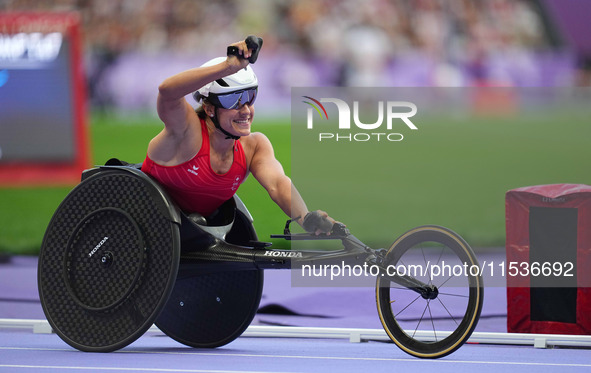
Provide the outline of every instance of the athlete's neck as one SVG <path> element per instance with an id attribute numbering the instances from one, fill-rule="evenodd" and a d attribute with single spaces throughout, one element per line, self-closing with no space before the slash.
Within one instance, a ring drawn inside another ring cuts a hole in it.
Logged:
<path id="1" fill-rule="evenodd" d="M 230 139 L 218 129 L 214 125 L 210 120 L 206 120 L 206 124 L 209 135 L 210 148 L 214 150 L 221 158 L 225 158 L 231 155 L 234 148 L 235 142 L 236 140 Z"/>

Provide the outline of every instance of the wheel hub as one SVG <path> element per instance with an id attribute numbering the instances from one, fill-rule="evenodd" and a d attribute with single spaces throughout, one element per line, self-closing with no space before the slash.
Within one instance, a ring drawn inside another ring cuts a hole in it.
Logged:
<path id="1" fill-rule="evenodd" d="M 428 285 L 423 288 L 421 292 L 421 296 L 425 299 L 433 300 L 437 298 L 439 294 L 438 289 L 435 285 Z"/>

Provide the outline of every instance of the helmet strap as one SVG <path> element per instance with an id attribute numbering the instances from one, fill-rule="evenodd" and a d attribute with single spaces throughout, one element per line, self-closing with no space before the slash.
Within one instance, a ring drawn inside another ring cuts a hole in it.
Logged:
<path id="1" fill-rule="evenodd" d="M 222 128 L 217 118 L 217 107 L 214 107 L 214 115 L 210 117 L 216 129 L 220 130 L 225 136 L 226 134 L 226 139 L 230 139 L 237 140 L 241 137 L 232 134 Z"/>

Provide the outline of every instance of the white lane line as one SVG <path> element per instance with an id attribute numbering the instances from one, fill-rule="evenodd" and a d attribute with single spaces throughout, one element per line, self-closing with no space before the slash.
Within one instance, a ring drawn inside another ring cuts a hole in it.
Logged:
<path id="1" fill-rule="evenodd" d="M 150 354 L 173 355 L 214 356 L 212 357 L 234 357 L 259 358 L 306 359 L 356 361 L 381 361 L 396 362 L 439 363 L 495 365 L 523 366 L 554 367 L 591 367 L 591 363 L 587 364 L 577 363 L 560 363 L 540 362 L 498 361 L 487 361 L 477 360 L 473 361 L 465 360 L 441 359 L 437 360 L 430 359 L 408 358 L 392 358 L 370 357 L 314 356 L 290 355 L 276 355 L 254 354 L 224 353 L 186 352 L 156 351 L 128 350 L 121 350 L 110 353 L 115 354 L 120 354 L 124 353 L 129 354 Z M 27 348 L 11 347 L 0 347 L 0 350 L 24 350 L 47 351 L 74 351 L 76 350 L 61 349 Z"/>
<path id="2" fill-rule="evenodd" d="M 44 369 L 67 370 L 99 371 L 127 371 L 154 372 L 195 373 L 292 373 L 290 372 L 281 372 L 259 371 L 226 370 L 215 370 L 177 369 L 155 368 L 144 368 L 122 367 L 102 367 L 80 366 L 54 366 L 32 365 L 10 365 L 0 364 L 0 368 L 23 369 Z"/>

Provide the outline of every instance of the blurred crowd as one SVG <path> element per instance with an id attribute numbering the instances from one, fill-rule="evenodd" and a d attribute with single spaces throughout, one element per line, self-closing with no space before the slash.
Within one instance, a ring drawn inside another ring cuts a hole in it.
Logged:
<path id="1" fill-rule="evenodd" d="M 551 40 L 541 12 L 539 0 L 422 0 L 214 0 L 0 0 L 0 10 L 75 10 L 81 13 L 92 83 L 122 55 L 129 53 L 180 55 L 205 51 L 224 51 L 221 47 L 252 34 L 264 37 L 266 55 L 293 56 L 332 64 L 336 71 L 331 78 L 330 84 L 348 86 L 384 86 L 383 73 L 397 61 L 417 54 L 434 62 L 433 77 L 429 83 L 436 86 L 475 85 L 483 82 L 504 85 L 516 84 L 510 78 L 485 66 L 495 59 L 510 60 L 525 71 L 531 62 L 529 53 L 551 48 Z"/>
<path id="2" fill-rule="evenodd" d="M 472 59 L 484 54 L 508 48 L 537 48 L 545 45 L 546 40 L 536 0 L 302 0 L 295 1 L 283 0 L 80 0 L 0 0 L 0 10 L 78 11 L 82 14 L 88 52 L 118 54 L 133 50 L 154 53 L 165 51 L 180 53 L 215 48 L 251 34 L 264 36 L 266 47 L 282 52 L 287 50 L 308 55 L 319 55 L 325 58 L 341 59 L 354 55 L 365 55 L 371 58 L 387 58 L 421 49 L 438 58 L 452 60 Z"/>

